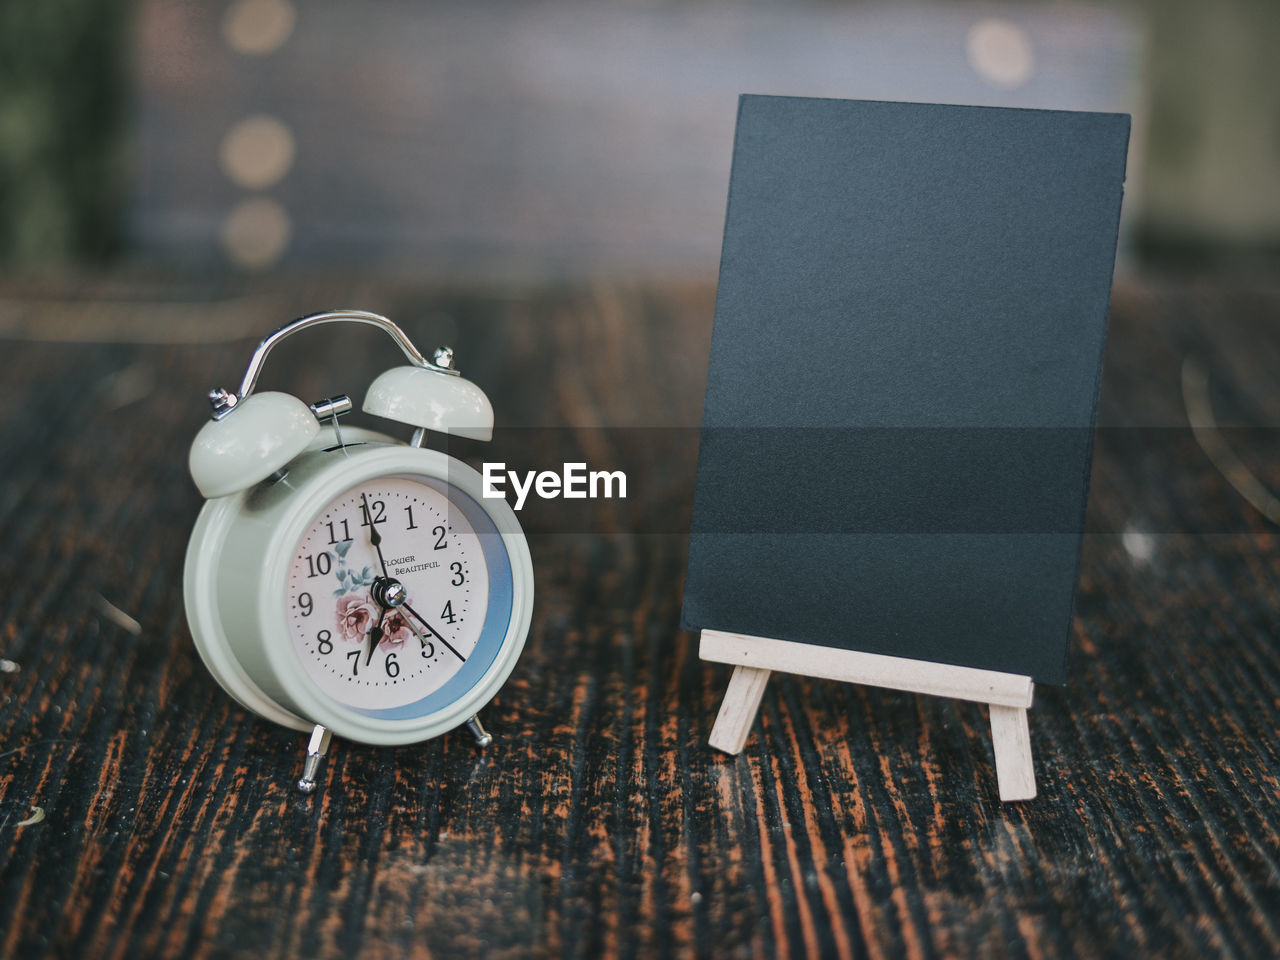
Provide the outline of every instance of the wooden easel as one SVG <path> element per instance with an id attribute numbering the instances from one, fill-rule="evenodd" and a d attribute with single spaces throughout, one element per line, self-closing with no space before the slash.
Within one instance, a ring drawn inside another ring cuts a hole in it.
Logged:
<path id="1" fill-rule="evenodd" d="M 1032 705 L 1034 683 L 1030 677 L 981 669 L 963 667 L 711 630 L 701 631 L 699 656 L 702 660 L 728 664 L 735 668 L 709 739 L 710 746 L 733 755 L 742 750 L 759 707 L 770 673 L 776 671 L 972 701 L 989 705 L 997 777 L 1001 801 L 1030 800 L 1037 794 L 1026 710 Z"/>

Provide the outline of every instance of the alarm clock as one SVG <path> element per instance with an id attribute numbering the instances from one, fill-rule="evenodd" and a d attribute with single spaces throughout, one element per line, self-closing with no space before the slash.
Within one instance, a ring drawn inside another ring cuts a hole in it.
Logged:
<path id="1" fill-rule="evenodd" d="M 201 659 L 223 689 L 248 710 L 285 727 L 311 732 L 298 788 L 310 793 L 333 734 L 365 744 L 388 745 L 418 743 L 465 724 L 482 748 L 492 742 L 477 715 L 512 673 L 529 630 L 533 599 L 532 563 L 523 531 L 505 499 L 483 497 L 481 476 L 463 462 L 425 446 L 429 430 L 487 442 L 492 436 L 493 408 L 481 388 L 459 375 L 447 346 L 427 359 L 396 324 L 377 314 L 344 309 L 302 317 L 272 333 L 254 351 L 238 391 L 210 390 L 212 420 L 199 431 L 188 456 L 191 475 L 205 502 L 191 535 L 185 559 L 184 592 L 188 624 Z M 286 393 L 254 391 L 271 348 L 296 332 L 335 322 L 369 324 L 391 336 L 410 362 L 378 375 L 364 398 L 363 411 L 414 428 L 408 443 L 374 431 L 340 426 L 339 419 L 353 408 L 349 397 L 339 396 L 308 404 Z"/>

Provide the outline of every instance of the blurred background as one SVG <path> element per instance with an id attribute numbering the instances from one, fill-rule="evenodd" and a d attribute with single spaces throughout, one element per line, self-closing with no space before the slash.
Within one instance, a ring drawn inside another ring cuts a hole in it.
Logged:
<path id="1" fill-rule="evenodd" d="M 514 0 L 426 3 L 403 0 L 7 0 L 0 9 L 0 273 L 12 286 L 106 272 L 225 279 L 315 272 L 462 279 L 662 278 L 715 281 L 737 98 L 743 92 L 1123 111 L 1134 115 L 1121 255 L 1126 269 L 1268 270 L 1280 246 L 1280 6 L 1263 0 L 1162 0 L 1108 7 L 1057 2 L 912 4 Z"/>

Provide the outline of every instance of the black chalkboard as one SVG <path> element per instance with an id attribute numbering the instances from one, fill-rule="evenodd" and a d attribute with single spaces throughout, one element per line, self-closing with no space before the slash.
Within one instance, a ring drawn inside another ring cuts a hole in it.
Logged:
<path id="1" fill-rule="evenodd" d="M 1028 675 L 1040 682 L 1063 683 L 1088 483 L 1093 431 L 1130 122 L 1126 115 L 744 95 L 740 101 L 707 387 L 683 611 L 685 629 L 714 629 Z"/>

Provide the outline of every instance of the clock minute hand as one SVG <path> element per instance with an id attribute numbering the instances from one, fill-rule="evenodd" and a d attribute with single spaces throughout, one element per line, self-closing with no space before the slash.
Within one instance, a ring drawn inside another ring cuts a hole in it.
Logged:
<path id="1" fill-rule="evenodd" d="M 413 618 L 417 620 L 448 649 L 463 662 L 466 663 L 466 658 L 460 653 L 430 624 L 418 614 L 415 609 L 406 602 L 403 607 Z"/>
<path id="2" fill-rule="evenodd" d="M 367 499 L 367 493 L 362 492 L 363 509 L 370 528 L 370 542 L 374 546 L 382 571 L 383 577 L 388 577 L 387 566 L 380 547 L 382 538 L 376 528 Z"/>

